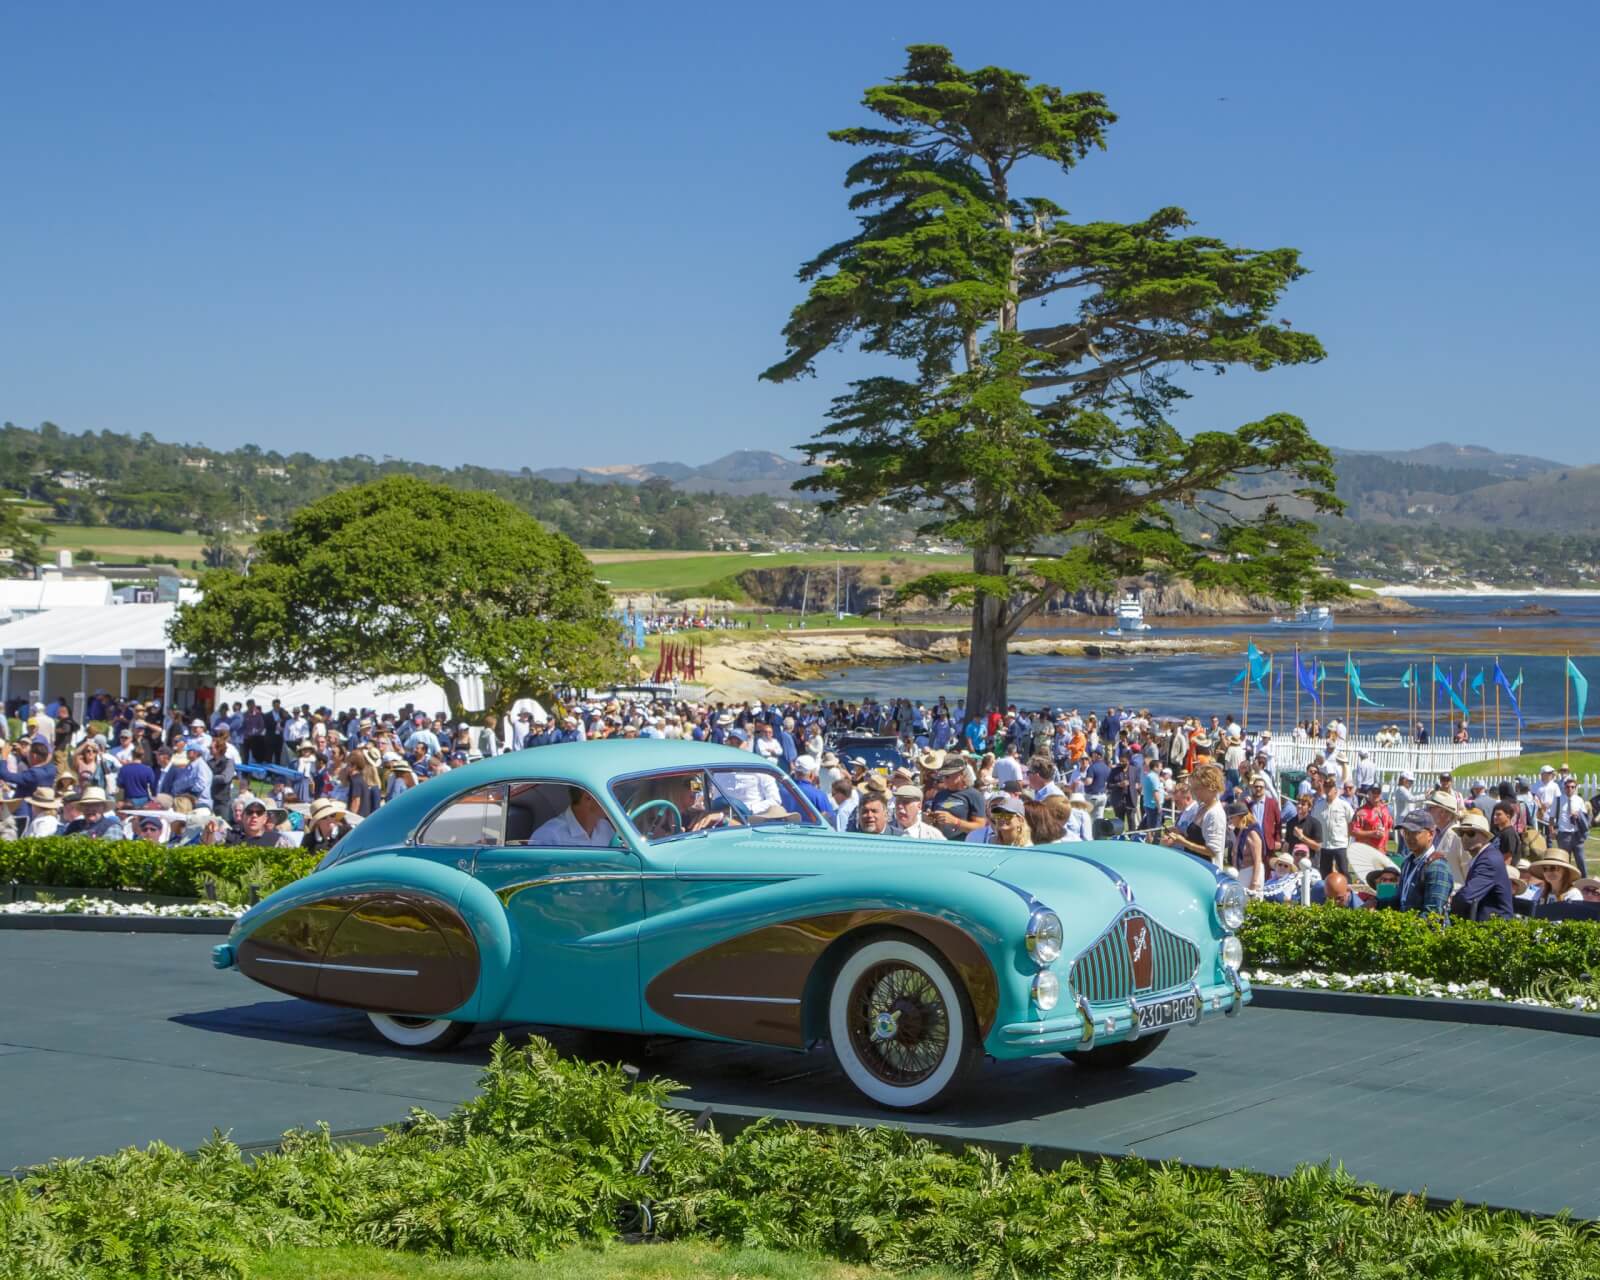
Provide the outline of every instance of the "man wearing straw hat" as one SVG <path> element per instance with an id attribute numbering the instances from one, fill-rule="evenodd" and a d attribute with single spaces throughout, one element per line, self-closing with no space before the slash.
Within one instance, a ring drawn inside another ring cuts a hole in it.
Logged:
<path id="1" fill-rule="evenodd" d="M 1469 861 L 1465 881 L 1453 900 L 1452 913 L 1473 919 L 1510 918 L 1514 915 L 1513 896 L 1504 856 L 1494 837 L 1490 824 L 1479 809 L 1469 806 L 1454 827 Z"/>
<path id="2" fill-rule="evenodd" d="M 108 812 L 109 799 L 105 790 L 99 786 L 89 785 L 78 795 L 77 804 L 80 816 L 65 826 L 61 835 L 79 835 L 108 840 L 122 840 L 125 835 L 121 822 L 114 814 Z"/>

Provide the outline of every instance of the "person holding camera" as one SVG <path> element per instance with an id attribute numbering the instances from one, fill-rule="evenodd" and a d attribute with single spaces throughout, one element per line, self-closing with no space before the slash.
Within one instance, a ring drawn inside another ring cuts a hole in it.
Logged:
<path id="1" fill-rule="evenodd" d="M 42 734 L 36 734 L 25 742 L 6 744 L 0 742 L 0 781 L 12 786 L 15 798 L 22 802 L 18 810 L 18 817 L 32 817 L 32 808 L 27 804 L 36 791 L 43 788 L 53 791 L 57 776 L 53 745 L 50 739 Z"/>

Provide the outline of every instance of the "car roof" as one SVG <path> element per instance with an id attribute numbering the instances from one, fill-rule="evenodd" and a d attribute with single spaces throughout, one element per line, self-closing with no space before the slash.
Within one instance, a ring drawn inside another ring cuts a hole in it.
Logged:
<path id="1" fill-rule="evenodd" d="M 452 771 L 448 778 L 468 786 L 528 776 L 539 776 L 600 785 L 618 776 L 654 770 L 705 765 L 741 765 L 754 768 L 769 768 L 767 760 L 753 752 L 697 741 L 641 738 L 558 743 L 509 752 Z"/>

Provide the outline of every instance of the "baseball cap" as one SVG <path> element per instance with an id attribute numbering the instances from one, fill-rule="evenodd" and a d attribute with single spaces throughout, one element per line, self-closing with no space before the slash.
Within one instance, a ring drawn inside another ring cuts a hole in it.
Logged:
<path id="1" fill-rule="evenodd" d="M 1412 808 L 1400 822 L 1400 829 L 1414 831 L 1426 831 L 1430 832 L 1434 830 L 1434 821 L 1424 808 Z"/>
<path id="2" fill-rule="evenodd" d="M 794 760 L 791 769 L 809 773 L 816 772 L 819 766 L 816 758 L 809 754 L 800 754 Z"/>
<path id="3" fill-rule="evenodd" d="M 1022 800 L 1017 797 L 1009 795 L 1000 795 L 991 800 L 988 807 L 990 813 L 1003 812 L 1020 816 L 1025 814 L 1025 810 Z"/>
<path id="4" fill-rule="evenodd" d="M 897 799 L 922 801 L 923 797 L 923 790 L 914 784 L 908 783 L 895 787 L 892 792 L 893 797 Z"/>
<path id="5" fill-rule="evenodd" d="M 247 802 L 242 808 L 242 812 L 247 813 L 254 811 L 267 812 L 268 806 L 258 797 Z"/>

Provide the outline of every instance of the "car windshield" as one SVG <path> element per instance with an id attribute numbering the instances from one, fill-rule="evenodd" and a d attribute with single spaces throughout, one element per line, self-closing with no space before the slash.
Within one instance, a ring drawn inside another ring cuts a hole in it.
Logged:
<path id="1" fill-rule="evenodd" d="M 638 834 L 651 842 L 727 826 L 788 825 L 814 827 L 823 825 L 815 812 L 790 779 L 770 768 L 715 767 L 670 770 L 614 783 L 613 793 Z"/>

